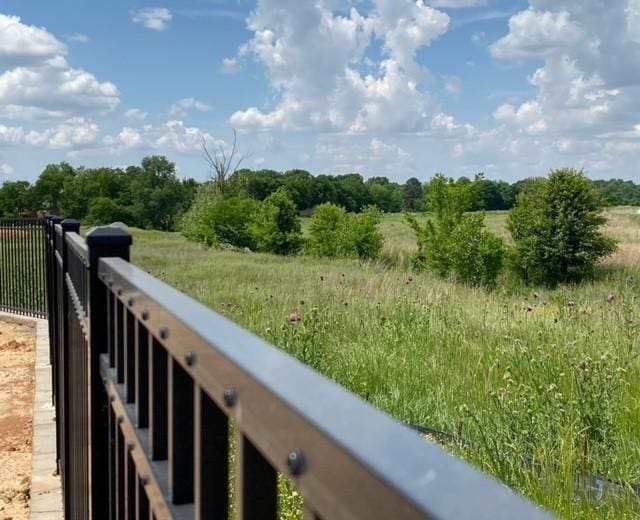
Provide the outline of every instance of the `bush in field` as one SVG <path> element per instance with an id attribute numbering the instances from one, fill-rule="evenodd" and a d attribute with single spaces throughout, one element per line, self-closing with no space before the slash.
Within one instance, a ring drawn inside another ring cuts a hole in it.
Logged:
<path id="1" fill-rule="evenodd" d="M 366 206 L 360 214 L 351 214 L 347 215 L 346 224 L 347 227 L 343 235 L 346 242 L 344 247 L 347 252 L 348 256 L 356 256 L 363 259 L 374 259 L 378 258 L 382 249 L 384 241 L 383 236 L 378 228 L 381 218 L 381 212 L 376 206 Z"/>
<path id="2" fill-rule="evenodd" d="M 299 250 L 302 244 L 302 233 L 296 205 L 286 189 L 280 188 L 266 198 L 255 213 L 253 221 L 250 225 L 249 229 L 258 251 L 286 255 L 294 253 Z"/>
<path id="3" fill-rule="evenodd" d="M 326 203 L 318 206 L 311 220 L 309 227 L 309 238 L 306 246 L 307 252 L 315 256 L 333 258 L 343 255 L 343 245 L 345 242 L 345 238 L 347 214 L 344 208 L 331 203 Z"/>
<path id="4" fill-rule="evenodd" d="M 539 182 L 518 196 L 516 206 L 509 215 L 507 226 L 513 239 L 512 262 L 518 273 L 528 282 L 551 284 L 579 280 L 592 271 L 599 260 L 615 251 L 616 242 L 601 233 L 600 228 L 607 221 L 602 214 L 603 199 L 583 173 L 572 169 L 553 170 L 547 179 Z"/>
<path id="5" fill-rule="evenodd" d="M 418 244 L 418 252 L 414 259 L 414 266 L 419 269 L 427 268 L 442 276 L 453 276 L 462 282 L 475 285 L 482 284 L 493 284 L 502 268 L 504 255 L 504 246 L 501 239 L 484 227 L 484 213 L 464 214 L 474 206 L 481 177 L 469 183 L 457 183 L 439 174 L 427 186 L 427 204 L 432 216 L 422 226 L 413 215 L 406 215 L 406 220 L 415 232 Z"/>
<path id="6" fill-rule="evenodd" d="M 309 239 L 307 243 L 307 252 L 313 255 L 321 257 L 355 257 L 363 259 L 374 259 L 379 256 L 383 243 L 383 237 L 378 228 L 381 215 L 380 211 L 374 206 L 368 206 L 359 214 L 348 214 L 343 207 L 328 203 L 319 206 L 311 219 L 309 230 Z"/>
<path id="7" fill-rule="evenodd" d="M 216 202 L 220 200 L 218 190 L 213 182 L 206 182 L 198 187 L 194 200 L 190 207 L 183 215 L 180 224 L 180 229 L 183 235 L 189 239 L 198 242 L 207 243 L 211 236 L 211 229 L 205 225 L 205 219 L 207 215 Z"/>
<path id="8" fill-rule="evenodd" d="M 201 222 L 202 237 L 201 241 L 208 245 L 221 244 L 228 244 L 236 247 L 254 249 L 256 244 L 249 228 L 259 207 L 259 203 L 251 199 L 239 197 L 230 197 L 217 200 L 208 210 Z"/>

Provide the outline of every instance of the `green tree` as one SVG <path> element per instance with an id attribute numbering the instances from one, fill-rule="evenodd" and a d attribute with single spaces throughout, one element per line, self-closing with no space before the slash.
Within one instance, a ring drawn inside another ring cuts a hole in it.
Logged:
<path id="1" fill-rule="evenodd" d="M 162 230 L 171 230 L 175 229 L 179 216 L 184 209 L 185 194 L 183 185 L 176 176 L 175 165 L 163 156 L 152 156 L 143 158 L 141 167 L 127 167 L 127 175 L 131 176 L 130 192 L 132 199 L 132 212 L 136 225 L 141 227 Z"/>
<path id="2" fill-rule="evenodd" d="M 347 213 L 343 207 L 330 203 L 326 203 L 318 206 L 311 220 L 309 227 L 309 237 L 307 243 L 307 252 L 315 256 L 332 258 L 340 256 L 343 251 L 343 245 L 345 241 L 344 235 L 346 231 L 345 223 L 347 219 Z"/>
<path id="3" fill-rule="evenodd" d="M 366 206 L 360 214 L 349 214 L 344 222 L 346 230 L 340 235 L 346 237 L 346 242 L 342 247 L 347 256 L 354 256 L 363 259 L 375 259 L 379 257 L 384 243 L 384 239 L 382 234 L 378 228 L 381 218 L 382 212 L 375 206 Z"/>
<path id="4" fill-rule="evenodd" d="M 254 219 L 249 228 L 258 251 L 287 255 L 294 253 L 299 250 L 302 244 L 301 226 L 296 205 L 288 192 L 285 188 L 281 188 L 266 198 L 255 213 Z"/>
<path id="5" fill-rule="evenodd" d="M 309 228 L 309 238 L 307 242 L 307 252 L 315 256 L 332 258 L 339 257 L 349 257 L 365 259 L 374 259 L 378 257 L 383 245 L 383 237 L 378 228 L 381 216 L 380 210 L 374 206 L 366 206 L 360 214 L 348 213 L 343 207 L 329 203 L 319 205 L 313 216 Z"/>
<path id="6" fill-rule="evenodd" d="M 513 264 L 524 279 L 531 282 L 550 284 L 579 280 L 592 271 L 599 260 L 615 251 L 617 243 L 600 232 L 606 220 L 602 214 L 603 199 L 583 173 L 574 169 L 553 170 L 546 180 L 536 182 L 518 196 L 516 206 L 510 213 L 507 224 L 514 243 L 512 258 Z"/>
<path id="7" fill-rule="evenodd" d="M 73 167 L 65 162 L 58 164 L 51 164 L 47 165 L 39 177 L 34 186 L 33 192 L 34 196 L 34 203 L 39 210 L 43 210 L 50 214 L 61 214 L 64 205 L 65 189 L 67 182 L 75 177 L 76 173 Z"/>
<path id="8" fill-rule="evenodd" d="M 427 205 L 431 215 L 424 225 L 420 224 L 413 215 L 407 214 L 405 218 L 417 236 L 418 252 L 414 259 L 414 265 L 418 268 L 427 268 L 442 276 L 453 276 L 461 282 L 472 284 L 493 284 L 502 267 L 504 252 L 502 240 L 484 227 L 484 213 L 466 214 L 478 201 L 478 185 L 483 181 L 480 175 L 473 181 L 456 181 L 438 173 L 429 184 L 427 191 Z"/>
<path id="9" fill-rule="evenodd" d="M 424 195 L 422 183 L 417 178 L 413 177 L 408 179 L 402 188 L 403 196 L 403 210 L 414 212 L 424 211 Z"/>
<path id="10" fill-rule="evenodd" d="M 97 197 L 92 200 L 89 206 L 88 214 L 84 223 L 91 225 L 100 225 L 109 224 L 115 222 L 122 222 L 129 225 L 132 220 L 131 214 L 127 207 L 120 205 L 117 201 L 112 198 L 104 197 Z"/>
<path id="11" fill-rule="evenodd" d="M 218 198 L 205 215 L 202 222 L 202 241 L 208 245 L 221 244 L 226 244 L 242 248 L 255 249 L 256 245 L 254 238 L 250 230 L 250 226 L 253 222 L 255 214 L 259 207 L 259 203 L 251 199 L 236 196 L 224 198 Z"/>
<path id="12" fill-rule="evenodd" d="M 396 183 L 390 182 L 388 178 L 384 177 L 372 177 L 365 182 L 369 192 L 368 200 L 370 205 L 374 205 L 384 212 L 389 213 L 396 213 L 401 211 L 403 203 L 403 195 L 402 188 Z"/>
<path id="13" fill-rule="evenodd" d="M 27 181 L 5 181 L 0 189 L 0 215 L 7 217 L 14 217 L 30 215 L 35 215 L 36 211 L 34 203 L 34 195 L 32 185 Z"/>

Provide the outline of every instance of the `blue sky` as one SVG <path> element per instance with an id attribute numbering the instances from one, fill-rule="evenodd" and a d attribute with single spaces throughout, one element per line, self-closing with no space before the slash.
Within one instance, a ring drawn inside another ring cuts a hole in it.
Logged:
<path id="1" fill-rule="evenodd" d="M 1 0 L 0 5 L 0 180 L 35 179 L 47 163 L 65 160 L 76 166 L 124 166 L 136 163 L 147 154 L 164 154 L 177 163 L 181 176 L 205 179 L 209 173 L 200 148 L 203 138 L 212 150 L 229 146 L 235 128 L 246 167 L 282 169 L 305 168 L 314 173 L 360 172 L 365 176 L 385 175 L 400 182 L 412 175 L 424 180 L 439 171 L 455 176 L 485 172 L 488 177 L 509 180 L 544 174 L 552 167 L 572 166 L 585 169 L 591 177 L 640 179 L 635 167 L 640 157 L 640 0 L 307 0 L 196 0 L 149 2 L 58 0 Z"/>

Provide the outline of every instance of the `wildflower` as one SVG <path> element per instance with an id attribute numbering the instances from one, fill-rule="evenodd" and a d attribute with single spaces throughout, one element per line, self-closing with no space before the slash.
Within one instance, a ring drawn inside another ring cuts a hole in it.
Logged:
<path id="1" fill-rule="evenodd" d="M 614 302 L 616 298 L 614 294 L 612 293 L 610 293 L 607 297 L 607 299 L 606 299 L 608 303 L 612 303 Z"/>
<path id="2" fill-rule="evenodd" d="M 296 312 L 292 312 L 289 316 L 288 319 L 289 323 L 295 324 L 301 322 L 302 320 L 301 316 Z"/>
<path id="3" fill-rule="evenodd" d="M 321 275 L 320 277 L 320 281 L 323 282 L 324 280 L 324 276 Z"/>
<path id="4" fill-rule="evenodd" d="M 577 304 L 573 301 L 570 301 L 567 303 L 568 307 L 575 307 L 576 305 Z"/>
<path id="5" fill-rule="evenodd" d="M 533 296 L 536 300 L 539 296 L 540 295 L 536 292 L 534 292 Z"/>
<path id="6" fill-rule="evenodd" d="M 528 312 L 532 312 L 534 311 L 534 307 L 530 305 L 527 305 L 526 307 L 526 311 Z"/>

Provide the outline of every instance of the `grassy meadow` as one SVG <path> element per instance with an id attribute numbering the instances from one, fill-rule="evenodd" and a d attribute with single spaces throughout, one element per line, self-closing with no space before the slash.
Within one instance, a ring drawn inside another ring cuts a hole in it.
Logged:
<path id="1" fill-rule="evenodd" d="M 366 264 L 355 260 L 329 260 L 306 257 L 287 257 L 209 249 L 186 240 L 181 234 L 134 230 L 133 262 L 299 358 L 403 422 L 447 431 L 467 441 L 448 444 L 446 448 L 488 471 L 563 518 L 639 518 L 640 500 L 633 497 L 628 483 L 640 483 L 640 334 L 640 217 L 633 208 L 608 209 L 607 233 L 620 241 L 619 251 L 604 262 L 596 277 L 576 286 L 561 286 L 554 289 L 527 287 L 507 273 L 493 290 L 467 287 L 410 270 L 410 259 L 416 247 L 414 236 L 400 215 L 384 216 L 382 227 L 386 242 L 381 261 Z M 615 483 L 600 501 L 593 498 L 578 484 L 594 474 Z M 504 236 L 506 213 L 487 213 L 487 225 Z M 289 324 L 288 316 L 295 311 L 303 318 L 300 324 Z"/>

